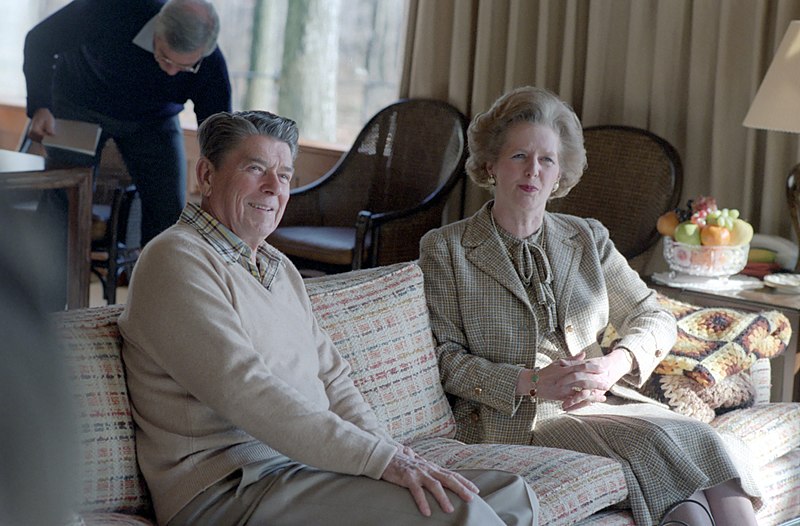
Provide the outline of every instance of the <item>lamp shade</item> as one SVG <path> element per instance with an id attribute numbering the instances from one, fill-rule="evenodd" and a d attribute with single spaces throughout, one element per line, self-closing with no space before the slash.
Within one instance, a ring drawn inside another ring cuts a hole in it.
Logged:
<path id="1" fill-rule="evenodd" d="M 792 21 L 789 26 L 743 122 L 746 127 L 787 132 L 800 133 L 800 21 Z"/>

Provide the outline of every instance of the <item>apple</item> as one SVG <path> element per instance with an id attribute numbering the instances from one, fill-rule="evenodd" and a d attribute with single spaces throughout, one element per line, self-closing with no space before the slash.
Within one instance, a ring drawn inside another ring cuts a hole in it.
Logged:
<path id="1" fill-rule="evenodd" d="M 752 239 L 754 233 L 752 225 L 741 219 L 737 218 L 733 220 L 733 227 L 731 231 L 731 245 L 741 245 L 749 243 Z"/>
<path id="2" fill-rule="evenodd" d="M 679 224 L 675 227 L 674 238 L 678 242 L 690 245 L 701 245 L 700 230 L 700 226 L 690 221 L 686 221 Z"/>

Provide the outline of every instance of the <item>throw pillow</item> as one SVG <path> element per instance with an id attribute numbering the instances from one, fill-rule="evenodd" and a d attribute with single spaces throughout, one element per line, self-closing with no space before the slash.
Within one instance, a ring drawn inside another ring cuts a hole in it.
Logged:
<path id="1" fill-rule="evenodd" d="M 415 263 L 401 263 L 383 267 L 307 279 L 306 286 L 316 316 L 321 326 L 329 335 L 341 354 L 351 364 L 353 381 L 392 437 L 402 443 L 423 437 L 451 437 L 455 431 L 455 421 L 440 382 L 438 366 L 424 293 L 422 272 Z"/>

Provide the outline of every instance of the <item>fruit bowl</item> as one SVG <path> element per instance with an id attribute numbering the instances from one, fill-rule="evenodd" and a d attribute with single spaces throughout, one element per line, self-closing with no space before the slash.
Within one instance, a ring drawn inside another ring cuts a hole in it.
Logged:
<path id="1" fill-rule="evenodd" d="M 666 235 L 663 239 L 663 252 L 665 260 L 672 271 L 696 276 L 713 277 L 726 277 L 739 273 L 747 264 L 749 249 L 749 244 L 717 246 L 703 245 L 691 245 L 677 242 Z"/>

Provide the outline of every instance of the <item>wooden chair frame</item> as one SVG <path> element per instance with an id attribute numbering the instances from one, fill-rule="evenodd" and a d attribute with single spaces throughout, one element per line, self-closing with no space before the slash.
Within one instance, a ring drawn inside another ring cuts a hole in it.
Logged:
<path id="1" fill-rule="evenodd" d="M 442 210 L 460 182 L 461 190 L 457 205 L 459 217 L 463 217 L 465 181 L 464 164 L 467 156 L 466 135 L 468 121 L 464 115 L 446 102 L 428 99 L 403 99 L 383 108 L 365 124 L 352 146 L 328 172 L 319 179 L 305 186 L 294 189 L 281 226 L 333 226 L 326 214 L 333 215 L 321 205 L 324 200 L 347 191 L 342 181 L 357 171 L 351 167 L 364 157 L 360 149 L 367 143 L 372 144 L 380 151 L 387 144 L 392 145 L 392 139 L 382 127 L 380 134 L 372 135 L 374 127 L 394 111 L 401 112 L 403 105 L 416 104 L 416 108 L 426 107 L 438 111 L 445 110 L 459 128 L 460 150 L 457 161 L 435 189 L 414 205 L 389 211 L 372 210 L 364 207 L 347 216 L 347 222 L 340 218 L 335 226 L 355 228 L 355 238 L 352 261 L 348 269 L 293 257 L 296 262 L 329 272 L 371 267 L 414 258 L 418 256 L 418 247 L 395 247 L 399 229 L 406 229 L 409 238 L 418 239 L 425 231 L 417 232 L 412 221 L 422 217 L 426 214 L 437 215 L 438 221 L 428 219 L 425 223 L 441 224 Z M 392 238 L 393 242 L 387 242 L 386 238 Z M 418 124 L 424 126 L 424 121 Z"/>

